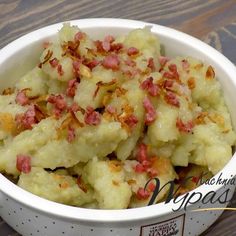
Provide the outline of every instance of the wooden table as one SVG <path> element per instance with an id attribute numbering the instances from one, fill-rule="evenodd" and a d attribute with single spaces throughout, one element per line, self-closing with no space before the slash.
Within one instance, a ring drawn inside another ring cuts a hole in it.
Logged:
<path id="1" fill-rule="evenodd" d="M 26 33 L 44 26 L 58 22 L 74 19 L 103 17 L 126 18 L 146 21 L 172 27 L 185 32 L 203 40 L 217 49 L 227 56 L 232 62 L 236 63 L 236 0 L 141 0 L 48 0 L 43 0 L 39 1 L 33 0 L 0 0 L 0 49 L 13 40 Z M 207 236 L 213 235 L 216 236 L 232 236 L 236 235 L 236 213 L 228 211 L 224 213 L 216 223 L 202 235 Z M 19 235 L 0 219 L 0 235 L 4 236 L 8 235 L 15 236 Z M 236 194 L 232 201 L 231 206 L 236 208 Z"/>

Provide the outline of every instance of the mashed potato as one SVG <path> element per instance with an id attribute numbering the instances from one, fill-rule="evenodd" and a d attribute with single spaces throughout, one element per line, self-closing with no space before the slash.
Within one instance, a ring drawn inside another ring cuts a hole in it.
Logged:
<path id="1" fill-rule="evenodd" d="M 46 42 L 38 65 L 18 80 L 14 88 L 6 88 L 0 96 L 0 171 L 15 178 L 19 186 L 41 197 L 61 203 L 75 206 L 105 209 L 121 209 L 144 206 L 148 204 L 156 187 L 155 182 L 146 183 L 151 179 L 158 178 L 161 190 L 154 203 L 162 201 L 168 193 L 169 187 L 164 185 L 174 180 L 177 187 L 183 176 L 197 177 L 208 170 L 209 177 L 220 171 L 230 159 L 232 155 L 232 148 L 235 144 L 236 136 L 231 124 L 230 115 L 225 104 L 220 84 L 217 80 L 213 67 L 197 59 L 185 57 L 168 58 L 160 54 L 160 41 L 148 28 L 133 30 L 127 35 L 116 38 L 108 34 L 103 40 L 93 40 L 85 33 L 80 31 L 77 27 L 65 24 L 58 34 L 58 38 L 52 42 Z M 180 188 L 181 194 L 196 187 L 195 183 L 191 181 Z"/>

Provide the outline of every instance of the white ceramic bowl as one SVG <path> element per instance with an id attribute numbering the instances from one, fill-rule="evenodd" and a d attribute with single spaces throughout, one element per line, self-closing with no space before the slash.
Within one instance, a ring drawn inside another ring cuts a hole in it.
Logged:
<path id="1" fill-rule="evenodd" d="M 208 202 L 204 204 L 200 200 L 194 203 L 198 198 L 203 197 L 210 191 L 216 192 L 215 200 L 226 191 L 229 200 L 234 191 L 235 185 L 229 185 L 223 186 L 219 184 L 211 185 L 203 185 L 188 194 L 188 198 L 195 192 L 191 200 L 192 204 L 189 203 L 185 211 L 182 206 L 179 211 L 173 213 L 173 209 L 179 208 L 181 201 L 179 204 L 171 202 L 167 204 L 162 203 L 155 205 L 136 209 L 118 210 L 98 210 L 77 208 L 60 204 L 43 199 L 28 192 L 20 188 L 8 180 L 2 175 L 0 175 L 0 213 L 2 218 L 17 231 L 26 236 L 34 235 L 49 236 L 57 236 L 61 235 L 72 236 L 98 236 L 154 236 L 158 235 L 163 236 L 171 235 L 180 236 L 185 236 L 198 235 L 209 227 L 221 214 L 223 210 L 213 211 L 195 212 L 191 210 L 198 208 L 226 207 L 227 203 L 217 201 L 213 203 Z M 185 34 L 169 28 L 153 24 L 137 21 L 117 19 L 85 19 L 81 20 L 70 21 L 72 25 L 77 25 L 91 36 L 95 38 L 102 38 L 105 34 L 119 35 L 124 34 L 133 29 L 148 26 L 152 26 L 152 32 L 157 35 L 164 46 L 166 55 L 170 56 L 181 55 L 187 55 L 199 58 L 211 64 L 215 69 L 218 78 L 224 91 L 226 102 L 229 108 L 231 114 L 234 127 L 236 128 L 236 111 L 234 108 L 236 101 L 235 97 L 236 91 L 236 68 L 228 59 L 214 49 L 197 39 Z M 62 23 L 60 23 L 37 30 L 22 37 L 9 44 L 0 51 L 0 86 L 3 88 L 13 84 L 22 75 L 36 64 L 40 54 L 42 42 L 54 37 L 58 30 L 62 27 Z M 222 178 L 233 178 L 236 174 L 236 156 L 234 155 L 232 159 L 222 171 Z M 214 177 L 219 178 L 220 173 Z"/>

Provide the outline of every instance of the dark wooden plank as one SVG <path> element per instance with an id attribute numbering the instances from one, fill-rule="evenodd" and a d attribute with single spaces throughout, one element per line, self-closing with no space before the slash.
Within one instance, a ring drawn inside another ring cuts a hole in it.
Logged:
<path id="1" fill-rule="evenodd" d="M 28 0 L 0 0 L 0 48 L 13 40 L 26 33 L 41 27 L 61 21 L 67 21 L 72 19 L 87 18 L 103 17 L 126 18 L 146 21 L 173 27 L 190 34 L 203 40 L 217 49 L 227 56 L 230 60 L 236 64 L 236 0 L 193 0 L 189 1 L 183 0 L 128 0 L 118 0 L 114 1 L 104 0 L 99 0 L 95 1 L 91 0 L 46 0 L 42 1 Z M 227 236 L 235 236 L 236 226 L 235 222 L 236 218 L 235 212 L 225 212 L 215 224 L 202 235 L 207 236 L 213 235 L 218 236 L 222 235 Z M 0 235 L 3 236 L 7 235 L 18 236 L 0 217 Z M 236 207 L 236 194 L 231 204 L 232 207 Z"/>

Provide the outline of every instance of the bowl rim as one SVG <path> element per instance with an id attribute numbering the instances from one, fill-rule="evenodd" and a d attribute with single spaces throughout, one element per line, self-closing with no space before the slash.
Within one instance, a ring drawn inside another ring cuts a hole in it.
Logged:
<path id="1" fill-rule="evenodd" d="M 138 208 L 117 210 L 86 209 L 82 208 L 69 206 L 44 199 L 22 189 L 0 174 L 0 193 L 2 193 L 2 197 L 8 197 L 30 209 L 53 217 L 66 219 L 69 221 L 75 221 L 101 223 L 118 223 L 135 221 L 153 218 L 165 215 L 172 213 L 173 203 L 171 202 L 167 204 L 162 202 L 155 205 Z M 236 89 L 236 81 L 233 80 L 232 75 L 236 73 L 236 68 L 228 59 L 215 49 L 201 41 L 189 35 L 168 27 L 146 22 L 126 19 L 102 18 L 91 18 L 89 19 L 82 19 L 63 22 L 44 27 L 29 33 L 15 40 L 4 47 L 0 51 L 0 66 L 8 58 L 15 54 L 19 50 L 25 47 L 31 43 L 39 41 L 46 37 L 51 37 L 61 28 L 63 23 L 69 22 L 73 25 L 77 25 L 82 29 L 105 27 L 120 28 L 124 28 L 130 30 L 137 28 L 142 28 L 146 26 L 152 26 L 152 32 L 172 38 L 176 40 L 183 41 L 187 44 L 190 45 L 204 54 L 208 53 L 210 57 L 219 60 L 224 65 L 224 69 L 227 73 L 234 84 Z M 236 165 L 236 154 L 234 154 L 232 158 L 222 170 L 226 179 L 236 175 L 236 170 L 232 167 Z M 198 192 L 205 194 L 210 191 L 216 191 L 222 187 L 217 185 L 207 186 L 203 185 L 197 188 Z M 219 177 L 220 173 L 218 173 L 215 178 Z M 194 193 L 193 189 L 190 193 Z"/>

